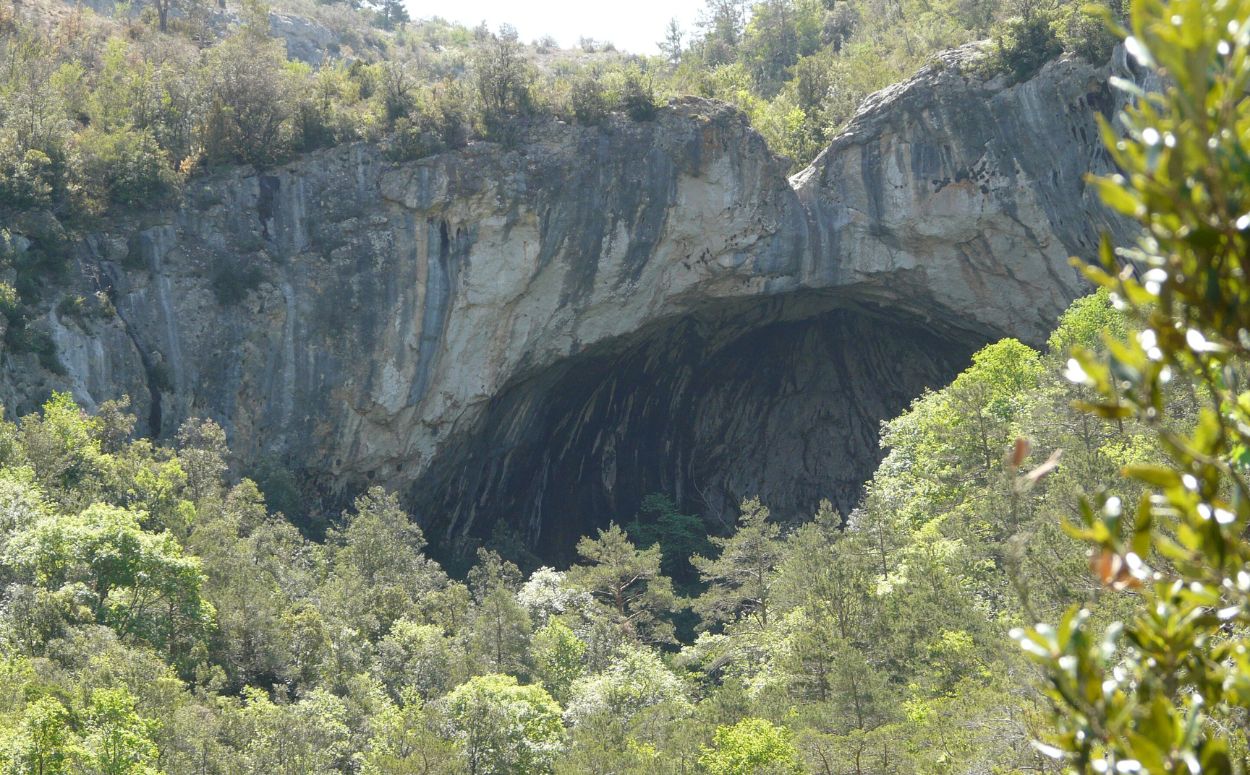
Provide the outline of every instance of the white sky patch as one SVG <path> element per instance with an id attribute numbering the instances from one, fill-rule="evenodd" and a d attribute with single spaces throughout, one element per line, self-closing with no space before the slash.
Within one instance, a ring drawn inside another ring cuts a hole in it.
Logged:
<path id="1" fill-rule="evenodd" d="M 523 3 L 500 0 L 406 0 L 410 15 L 415 19 L 437 16 L 472 27 L 484 20 L 493 31 L 506 22 L 516 27 L 523 42 L 530 42 L 550 34 L 562 47 L 574 47 L 582 36 L 612 42 L 617 48 L 640 54 L 656 54 L 669 20 L 676 17 L 687 34 L 687 41 L 705 0 L 626 0 L 622 2 L 598 2 L 582 0 L 553 0 Z"/>

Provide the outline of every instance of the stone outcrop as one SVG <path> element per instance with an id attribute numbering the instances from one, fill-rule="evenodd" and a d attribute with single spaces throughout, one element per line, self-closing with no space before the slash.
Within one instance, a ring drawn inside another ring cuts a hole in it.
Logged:
<path id="1" fill-rule="evenodd" d="M 0 395 L 11 413 L 29 410 L 53 388 L 68 387 L 87 405 L 128 393 L 146 432 L 167 437 L 189 416 L 211 416 L 223 424 L 243 461 L 276 456 L 332 501 L 372 481 L 400 489 L 435 541 L 487 535 L 499 519 L 547 554 L 559 553 L 590 526 L 632 515 L 644 493 L 662 491 L 711 518 L 729 520 L 735 500 L 759 492 L 781 515 L 809 514 L 822 496 L 849 510 L 878 459 L 877 428 L 923 390 L 946 382 L 980 343 L 1009 334 L 1037 344 L 1082 286 L 1067 257 L 1092 254 L 1100 230 L 1124 228 L 1096 205 L 1081 176 L 1106 169 L 1093 118 L 1115 108 L 1105 70 L 1064 59 L 1016 86 L 963 72 L 968 51 L 948 54 L 907 82 L 875 95 L 816 162 L 792 178 L 737 111 L 716 103 L 689 98 L 672 104 L 652 123 L 613 120 L 594 128 L 547 123 L 510 149 L 487 143 L 415 161 L 391 162 L 367 145 L 342 146 L 263 173 L 238 168 L 193 182 L 176 205 L 94 233 L 77 247 L 81 293 L 103 291 L 117 314 L 75 320 L 53 303 L 46 318 L 65 373 L 44 372 L 27 357 L 4 356 Z"/>

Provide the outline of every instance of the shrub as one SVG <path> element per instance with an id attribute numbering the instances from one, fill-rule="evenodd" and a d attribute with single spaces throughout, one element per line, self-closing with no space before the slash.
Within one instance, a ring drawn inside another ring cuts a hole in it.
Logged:
<path id="1" fill-rule="evenodd" d="M 634 121 L 649 121 L 654 119 L 658 108 L 652 78 L 635 64 L 622 71 L 617 103 L 620 108 Z"/>
<path id="2" fill-rule="evenodd" d="M 468 119 L 458 93 L 452 88 L 444 88 L 415 100 L 408 116 L 398 118 L 394 123 L 394 131 L 387 149 L 387 155 L 394 160 L 413 160 L 451 149 L 462 147 L 468 140 Z"/>
<path id="3" fill-rule="evenodd" d="M 207 94 L 208 112 L 203 138 L 205 152 L 209 163 L 241 162 L 264 168 L 281 160 L 290 153 L 292 137 L 291 124 L 292 105 L 289 73 L 283 69 L 284 58 L 274 41 L 259 41 L 252 35 L 243 33 L 226 40 L 212 50 L 207 72 L 208 88 Z"/>
<path id="4" fill-rule="evenodd" d="M 113 131 L 105 131 L 89 128 L 77 134 L 77 145 L 81 160 L 83 182 L 90 195 L 102 205 L 107 202 L 129 206 L 142 206 L 160 202 L 176 188 L 178 180 L 167 155 L 150 131 L 124 128 Z"/>
<path id="5" fill-rule="evenodd" d="M 337 139 L 331 120 L 331 116 L 316 103 L 302 98 L 295 106 L 293 113 L 293 124 L 292 147 L 295 151 L 306 152 L 334 145 Z"/>
<path id="6" fill-rule="evenodd" d="M 174 388 L 173 376 L 171 368 L 167 362 L 162 361 L 152 365 L 147 370 L 147 377 L 151 387 L 162 393 L 167 392 L 172 392 Z"/>
<path id="7" fill-rule="evenodd" d="M 590 126 L 599 124 L 606 118 L 608 111 L 606 91 L 600 74 L 595 70 L 591 70 L 574 79 L 569 96 L 572 113 L 578 123 Z"/>
<path id="8" fill-rule="evenodd" d="M 57 178 L 56 171 L 51 158 L 45 153 L 36 149 L 22 150 L 8 138 L 0 133 L 0 204 L 21 208 L 50 207 Z"/>
<path id="9" fill-rule="evenodd" d="M 402 62 L 387 61 L 375 66 L 378 94 L 381 99 L 385 117 L 388 124 L 393 125 L 398 120 L 409 116 L 415 108 L 419 92 L 419 84 L 415 73 Z"/>
<path id="10" fill-rule="evenodd" d="M 296 94 L 293 112 L 293 149 L 302 152 L 332 146 L 337 143 L 354 140 L 364 136 L 371 118 L 360 97 L 361 83 L 352 76 L 352 70 L 344 65 L 326 65 L 314 72 L 302 64 L 289 64 L 287 70 L 294 82 Z"/>
<path id="11" fill-rule="evenodd" d="M 483 132 L 486 136 L 503 140 L 510 139 L 510 119 L 529 114 L 533 106 L 531 90 L 534 80 L 532 68 L 524 58 L 521 47 L 515 41 L 500 37 L 493 37 L 478 49 L 473 61 L 474 74 Z"/>
<path id="12" fill-rule="evenodd" d="M 1095 6 L 1099 12 L 1095 13 L 1090 7 L 1075 3 L 1071 3 L 1061 8 L 1054 23 L 1059 38 L 1065 50 L 1076 54 L 1092 64 L 1102 64 L 1108 60 L 1118 40 L 1112 32 L 1108 29 L 1103 17 L 1105 15 L 1120 16 L 1119 3 L 1114 0 L 1112 6 L 1102 5 Z"/>
<path id="13" fill-rule="evenodd" d="M 308 510 L 304 492 L 300 489 L 299 482 L 294 472 L 280 460 L 271 456 L 264 456 L 257 460 L 249 475 L 263 494 L 267 508 L 272 512 L 281 512 L 293 521 L 301 520 L 307 514 Z"/>
<path id="14" fill-rule="evenodd" d="M 20 302 L 16 289 L 11 285 L 4 282 L 0 282 L 0 315 L 10 319 L 18 313 Z"/>
<path id="15" fill-rule="evenodd" d="M 432 155 L 443 149 L 437 135 L 427 130 L 419 121 L 415 122 L 405 117 L 396 120 L 390 141 L 386 148 L 387 157 L 396 161 L 409 161 Z"/>
<path id="16" fill-rule="evenodd" d="M 264 274 L 260 267 L 243 259 L 221 261 L 212 277 L 211 286 L 218 303 L 223 306 L 230 306 L 241 302 L 249 292 L 257 287 L 264 278 Z"/>
<path id="17" fill-rule="evenodd" d="M 1030 5 L 1025 6 L 1022 13 L 1005 21 L 996 31 L 995 37 L 996 45 L 992 58 L 992 63 L 997 71 L 1009 73 L 1014 81 L 1024 80 L 1032 76 L 1046 63 L 1061 53 L 1064 48 L 1052 26 L 1053 14 L 1043 9 Z"/>
<path id="18" fill-rule="evenodd" d="M 820 129 L 794 101 L 787 90 L 783 92 L 770 102 L 761 102 L 750 113 L 752 123 L 765 139 L 771 149 L 798 164 L 815 156 L 819 151 L 824 139 Z"/>
<path id="19" fill-rule="evenodd" d="M 82 319 L 88 311 L 86 298 L 78 294 L 71 294 L 63 297 L 57 304 L 57 312 L 58 316 Z"/>
<path id="20" fill-rule="evenodd" d="M 65 374 L 65 369 L 58 359 L 55 342 L 47 331 L 32 325 L 27 321 L 18 321 L 10 324 L 5 333 L 5 346 L 15 353 L 32 353 L 36 355 L 42 367 L 55 374 Z"/>

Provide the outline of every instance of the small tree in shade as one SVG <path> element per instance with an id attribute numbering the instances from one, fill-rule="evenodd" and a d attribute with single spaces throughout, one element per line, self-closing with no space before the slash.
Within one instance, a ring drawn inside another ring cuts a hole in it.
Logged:
<path id="1" fill-rule="evenodd" d="M 783 550 L 779 526 L 768 521 L 771 512 L 756 498 L 743 501 L 737 531 L 728 538 L 713 537 L 711 541 L 721 550 L 719 556 L 713 559 L 697 555 L 690 560 L 709 589 L 695 600 L 694 607 L 706 626 L 748 619 L 763 629 L 769 625 L 769 611 L 777 567 L 782 558 Z"/>

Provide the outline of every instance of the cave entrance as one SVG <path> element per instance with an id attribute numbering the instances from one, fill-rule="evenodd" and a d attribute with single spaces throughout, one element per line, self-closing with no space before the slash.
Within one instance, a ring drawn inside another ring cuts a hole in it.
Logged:
<path id="1" fill-rule="evenodd" d="M 825 497 L 845 514 L 858 503 L 864 483 L 881 460 L 880 421 L 894 417 L 927 388 L 940 388 L 962 369 L 980 341 L 968 334 L 938 331 L 885 309 L 850 304 L 843 298 L 810 294 L 760 300 L 720 302 L 595 347 L 514 381 L 492 401 L 475 430 L 456 439 L 413 491 L 415 511 L 424 517 L 429 535 L 448 549 L 487 540 L 500 522 L 546 563 L 571 561 L 577 539 L 612 521 L 631 522 L 646 495 L 659 492 L 673 499 L 683 511 L 700 514 L 714 532 L 732 525 L 741 498 L 759 495 L 779 519 L 809 518 Z"/>

